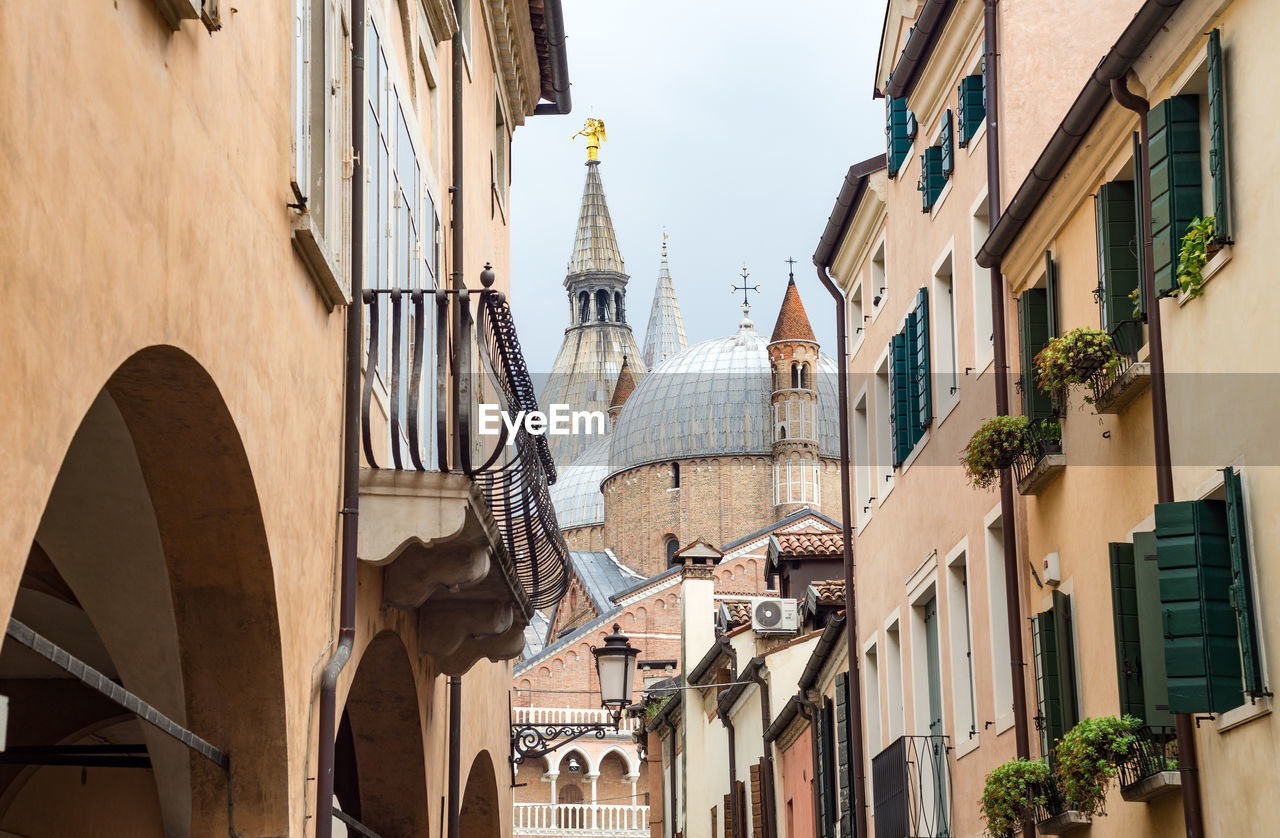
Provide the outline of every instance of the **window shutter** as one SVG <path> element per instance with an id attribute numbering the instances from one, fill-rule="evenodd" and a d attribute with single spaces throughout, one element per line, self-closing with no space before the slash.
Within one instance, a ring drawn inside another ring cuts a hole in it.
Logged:
<path id="1" fill-rule="evenodd" d="M 907 341 L 905 332 L 894 335 L 891 339 L 891 362 L 892 366 L 891 383 L 891 418 L 895 468 L 903 463 L 913 447 L 912 429 L 912 404 L 909 357 Z"/>
<path id="2" fill-rule="evenodd" d="M 1160 594 L 1160 581 L 1155 533 L 1151 531 L 1135 532 L 1133 538 L 1134 560 L 1134 574 L 1140 630 L 1141 652 L 1141 674 L 1145 704 L 1143 719 L 1151 726 L 1172 726 L 1175 722 L 1169 710 L 1168 680 L 1166 675 Z"/>
<path id="3" fill-rule="evenodd" d="M 832 749 L 832 740 L 835 726 L 834 721 L 834 707 L 831 698 L 826 698 L 823 702 L 823 718 L 821 750 L 822 766 L 820 777 L 823 793 L 823 806 L 821 814 L 822 835 L 835 837 L 836 809 L 836 802 L 834 798 L 835 780 L 835 770 Z"/>
<path id="4" fill-rule="evenodd" d="M 724 821 L 724 838 L 735 838 L 733 827 L 733 796 L 732 792 L 723 796 L 723 809 L 725 814 Z"/>
<path id="5" fill-rule="evenodd" d="M 1138 607 L 1138 595 L 1135 568 L 1134 544 L 1128 543 L 1109 543 L 1109 550 L 1117 671 L 1120 701 L 1120 713 L 1146 719 L 1146 710 L 1142 676 L 1141 631 Z"/>
<path id="6" fill-rule="evenodd" d="M 985 77 L 981 74 L 975 74 L 966 77 L 960 81 L 959 88 L 957 116 L 958 128 L 958 146 L 966 147 L 985 119 L 984 97 L 985 93 Z"/>
<path id="7" fill-rule="evenodd" d="M 1223 712 L 1243 704 L 1241 659 L 1236 616 L 1231 603 L 1232 562 L 1225 502 L 1214 500 L 1199 500 L 1156 504 L 1155 514 L 1162 624 L 1170 712 L 1177 713 Z"/>
<path id="8" fill-rule="evenodd" d="M 752 838 L 764 838 L 764 820 L 761 764 L 757 763 L 750 766 L 751 817 L 752 825 Z"/>
<path id="9" fill-rule="evenodd" d="M 1209 130 L 1210 148 L 1209 167 L 1212 180 L 1213 208 L 1215 220 L 1215 239 L 1221 243 L 1230 242 L 1228 195 L 1228 183 L 1225 99 L 1225 73 L 1221 43 L 1221 30 L 1215 29 L 1210 32 L 1207 46 L 1208 64 L 1208 77 Z"/>
<path id="10" fill-rule="evenodd" d="M 915 426 L 912 441 L 913 446 L 922 437 L 932 418 L 931 407 L 930 338 L 927 288 L 922 288 L 918 291 L 915 307 L 907 322 L 908 336 L 908 350 L 912 353 L 911 364 L 914 388 Z"/>
<path id="11" fill-rule="evenodd" d="M 1253 593 L 1245 511 L 1241 478 L 1234 468 L 1228 467 L 1223 470 L 1232 579 L 1230 590 L 1231 602 L 1235 613 L 1240 646 L 1245 692 L 1255 696 L 1263 692 L 1260 649 L 1258 645 L 1256 623 L 1253 612 Z"/>
<path id="12" fill-rule="evenodd" d="M 1193 94 L 1168 98 L 1155 106 L 1149 114 L 1149 160 L 1152 188 L 1152 217 L 1150 221 L 1154 244 L 1155 287 L 1158 293 L 1172 293 L 1178 289 L 1176 278 L 1182 239 L 1192 221 L 1201 215 L 1202 201 L 1201 189 L 1198 97 Z"/>
<path id="13" fill-rule="evenodd" d="M 734 792 L 735 792 L 736 806 L 734 812 L 734 818 L 739 834 L 740 838 L 747 838 L 746 828 L 747 820 L 747 803 L 746 799 L 747 793 L 744 781 L 738 780 L 735 785 Z"/>
<path id="14" fill-rule="evenodd" d="M 850 836 L 851 812 L 850 751 L 848 716 L 848 673 L 841 673 L 836 676 L 835 689 L 836 743 L 837 761 L 838 814 L 842 836 Z"/>
<path id="15" fill-rule="evenodd" d="M 1051 251 L 1046 250 L 1045 255 L 1046 299 L 1048 332 L 1050 337 L 1058 337 L 1061 333 L 1058 314 L 1059 310 L 1058 287 L 1056 268 Z"/>
<path id="16" fill-rule="evenodd" d="M 1052 595 L 1054 621 L 1058 650 L 1059 683 L 1061 692 L 1062 726 L 1064 732 L 1070 730 L 1079 721 L 1074 658 L 1074 628 L 1070 597 L 1056 589 Z"/>
<path id="17" fill-rule="evenodd" d="M 1058 652 L 1054 616 L 1052 609 L 1032 616 L 1033 646 L 1042 754 L 1048 757 L 1065 731 L 1063 725 L 1061 686 L 1059 679 Z"/>
<path id="18" fill-rule="evenodd" d="M 911 146 L 909 119 L 911 115 L 906 106 L 905 98 L 886 97 L 887 123 L 886 127 L 888 164 L 888 177 L 894 178 L 909 154 Z"/>
<path id="19" fill-rule="evenodd" d="M 953 172 L 955 166 L 953 116 L 951 109 L 947 109 L 944 114 L 939 144 L 941 151 L 941 170 L 944 176 L 950 176 Z"/>
<path id="20" fill-rule="evenodd" d="M 943 146 L 930 146 L 925 148 L 921 156 L 921 172 L 917 187 L 922 195 L 922 211 L 927 213 L 931 210 L 942 190 L 947 178 L 943 171 Z"/>
<path id="21" fill-rule="evenodd" d="M 816 805 L 815 820 L 818 830 L 819 838 L 831 838 L 831 833 L 826 819 L 826 815 L 830 793 L 826 778 L 825 767 L 827 763 L 827 750 L 825 744 L 827 737 L 824 722 L 824 715 L 820 707 L 814 714 L 812 726 L 812 733 L 816 742 L 817 764 L 815 768 L 814 784 L 816 789 Z"/>
<path id="22" fill-rule="evenodd" d="M 1141 246 L 1138 234 L 1134 183 L 1129 181 L 1115 181 L 1101 185 L 1095 200 L 1095 209 L 1099 254 L 1099 278 L 1104 290 L 1102 305 L 1103 330 L 1113 333 L 1125 321 L 1132 319 L 1132 301 L 1129 296 L 1141 283 L 1137 253 Z"/>
<path id="23" fill-rule="evenodd" d="M 1024 415 L 1034 421 L 1052 417 L 1054 412 L 1050 394 L 1039 387 L 1034 370 L 1034 358 L 1048 343 L 1049 333 L 1047 291 L 1041 288 L 1031 288 L 1023 292 L 1018 299 L 1022 377 L 1022 398 Z"/>

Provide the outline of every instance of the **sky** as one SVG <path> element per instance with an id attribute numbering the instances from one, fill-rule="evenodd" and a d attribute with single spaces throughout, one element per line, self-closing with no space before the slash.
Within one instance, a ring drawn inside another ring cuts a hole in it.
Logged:
<path id="1" fill-rule="evenodd" d="M 871 98 L 885 0 L 792 0 L 784 3 L 737 0 L 563 0 L 573 112 L 566 116 L 535 116 L 514 132 L 511 203 L 513 313 L 531 373 L 549 373 L 569 319 L 563 280 L 572 245 L 585 175 L 585 141 L 569 139 L 591 115 L 605 121 L 608 138 L 600 151 L 600 172 L 628 275 L 627 317 L 641 346 L 659 266 L 663 231 L 668 232 L 669 263 L 690 344 L 734 333 L 741 318 L 741 293 L 731 293 L 744 263 L 762 293 L 752 295 L 752 319 L 766 336 L 772 327 L 787 283 L 788 257 L 794 258 L 797 283 L 819 341 L 829 355 L 834 349 L 834 312 L 829 294 L 818 282 L 811 260 L 849 165 L 884 151 L 883 103 Z"/>

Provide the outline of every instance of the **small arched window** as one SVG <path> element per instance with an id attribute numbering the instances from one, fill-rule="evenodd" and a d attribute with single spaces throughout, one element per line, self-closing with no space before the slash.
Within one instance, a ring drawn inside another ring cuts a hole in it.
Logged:
<path id="1" fill-rule="evenodd" d="M 623 296 L 621 292 L 615 292 L 614 297 L 614 303 L 615 321 L 621 323 L 625 322 Z"/>
<path id="2" fill-rule="evenodd" d="M 677 489 L 680 488 L 680 466 L 678 462 L 674 462 L 671 464 L 672 470 L 671 475 L 672 477 L 671 488 Z"/>
<path id="3" fill-rule="evenodd" d="M 801 364 L 799 367 L 799 378 L 798 387 L 802 389 L 808 388 L 808 364 Z"/>
<path id="4" fill-rule="evenodd" d="M 668 535 L 664 542 L 664 550 L 667 563 L 670 566 L 679 547 L 677 538 L 673 535 Z M 664 607 L 666 603 L 661 603 Z"/>
<path id="5" fill-rule="evenodd" d="M 596 291 L 596 316 L 598 321 L 605 322 L 610 321 L 610 315 L 609 311 L 610 305 L 610 297 L 609 292 L 602 290 Z"/>
<path id="6" fill-rule="evenodd" d="M 579 296 L 579 315 L 578 319 L 580 323 L 585 323 L 589 321 L 590 317 L 590 294 L 586 291 L 582 291 Z"/>
<path id="7" fill-rule="evenodd" d="M 794 389 L 800 387 L 800 369 L 798 364 L 792 364 L 791 369 L 791 387 Z"/>

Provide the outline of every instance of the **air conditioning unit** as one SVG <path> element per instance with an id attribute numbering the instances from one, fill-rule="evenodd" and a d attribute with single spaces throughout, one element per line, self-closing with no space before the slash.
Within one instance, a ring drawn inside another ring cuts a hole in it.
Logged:
<path id="1" fill-rule="evenodd" d="M 765 634 L 793 634 L 798 630 L 800 622 L 797 600 L 777 598 L 762 598 L 754 601 L 752 605 L 752 627 L 755 632 Z"/>

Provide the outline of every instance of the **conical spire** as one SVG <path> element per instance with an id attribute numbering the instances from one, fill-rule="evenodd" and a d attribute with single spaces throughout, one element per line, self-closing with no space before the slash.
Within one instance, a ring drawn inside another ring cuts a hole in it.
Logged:
<path id="1" fill-rule="evenodd" d="M 817 342 L 792 274 L 789 281 L 770 342 L 792 340 L 800 340 Z"/>
<path id="2" fill-rule="evenodd" d="M 687 348 L 688 344 L 682 318 L 668 264 L 666 238 L 664 234 L 660 271 L 653 298 L 645 339 L 643 359 L 646 367 L 652 369 L 663 360 Z"/>
<path id="3" fill-rule="evenodd" d="M 613 393 L 608 411 L 612 420 L 616 421 L 618 414 L 635 388 L 636 384 L 629 363 L 628 357 L 624 355 L 623 361 Z"/>
<path id="4" fill-rule="evenodd" d="M 587 162 L 587 174 L 572 255 L 568 267 L 567 275 L 610 273 L 625 274 L 625 268 L 618 246 L 598 168 L 599 163 L 596 159 Z"/>

